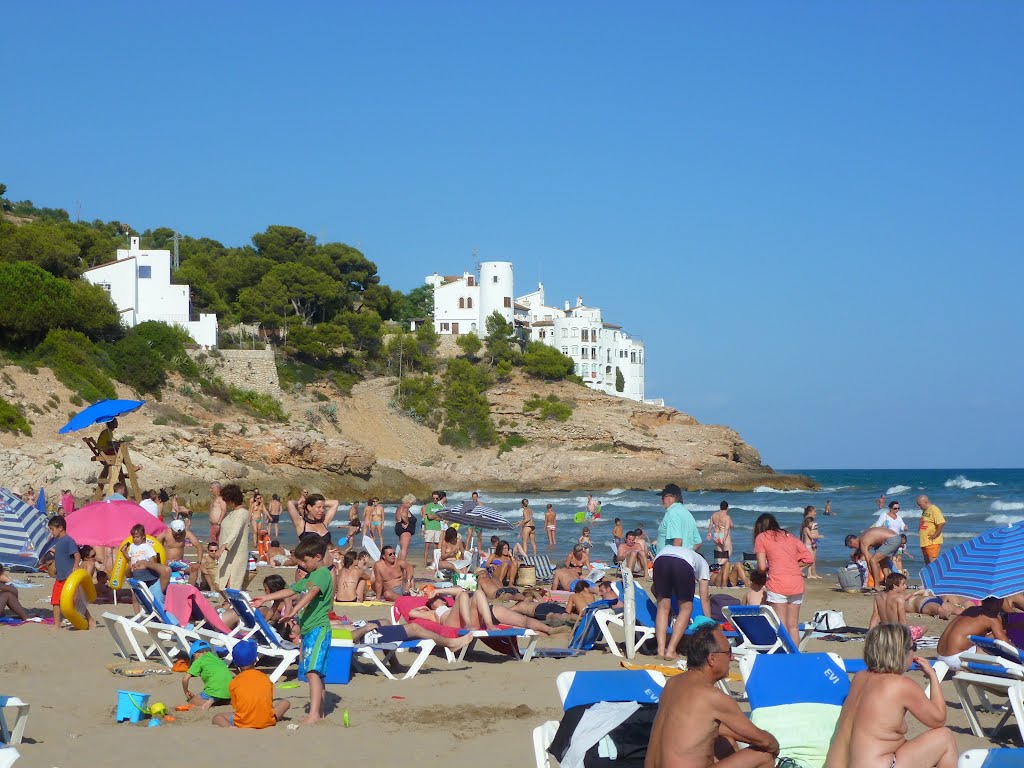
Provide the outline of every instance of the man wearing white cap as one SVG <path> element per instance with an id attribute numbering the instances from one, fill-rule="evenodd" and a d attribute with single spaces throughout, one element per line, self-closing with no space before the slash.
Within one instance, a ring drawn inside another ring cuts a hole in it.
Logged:
<path id="1" fill-rule="evenodd" d="M 188 574 L 188 583 L 195 585 L 199 577 L 203 555 L 202 545 L 192 531 L 187 529 L 184 521 L 179 519 L 171 522 L 169 526 L 156 537 L 164 547 L 172 573 Z M 197 559 L 194 563 L 187 562 L 184 558 L 186 545 L 191 545 L 196 549 Z"/>

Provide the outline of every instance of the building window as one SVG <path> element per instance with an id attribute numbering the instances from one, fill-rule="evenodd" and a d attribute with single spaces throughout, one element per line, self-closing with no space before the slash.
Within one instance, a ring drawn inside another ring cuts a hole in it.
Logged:
<path id="1" fill-rule="evenodd" d="M 595 347 L 591 347 L 591 359 L 596 360 L 598 359 L 597 352 L 597 348 Z"/>
<path id="2" fill-rule="evenodd" d="M 579 335 L 579 330 L 577 327 L 573 327 L 572 330 L 572 337 L 576 339 Z"/>
<path id="3" fill-rule="evenodd" d="M 573 357 L 577 357 L 579 353 L 579 349 L 576 345 L 571 348 L 571 354 Z"/>
<path id="4" fill-rule="evenodd" d="M 465 299 L 461 297 L 459 299 L 459 308 L 464 310 L 465 306 Z"/>
<path id="5" fill-rule="evenodd" d="M 494 275 L 492 278 L 492 282 L 496 284 L 497 282 L 498 284 L 499 279 L 497 275 Z"/>
<path id="6" fill-rule="evenodd" d="M 564 327 L 562 329 L 562 338 L 567 338 L 568 336 L 568 329 Z"/>
<path id="7" fill-rule="evenodd" d="M 470 276 L 467 279 L 467 285 L 468 287 L 472 287 L 475 285 L 475 281 L 474 277 Z"/>
<path id="8" fill-rule="evenodd" d="M 607 360 L 606 360 L 609 364 L 612 360 L 612 354 L 611 349 L 607 350 Z"/>
<path id="9" fill-rule="evenodd" d="M 606 366 L 605 373 L 607 374 L 611 374 L 612 370 L 612 367 L 610 366 Z"/>
<path id="10" fill-rule="evenodd" d="M 562 346 L 561 350 L 563 355 L 564 355 L 568 356 L 569 352 L 569 348 L 566 346 Z"/>
<path id="11" fill-rule="evenodd" d="M 99 283 L 99 286 L 103 289 L 109 293 L 111 292 L 111 284 L 109 283 Z"/>
<path id="12" fill-rule="evenodd" d="M 643 364 L 643 354 L 641 350 L 639 353 L 638 351 L 638 362 L 639 364 Z"/>
<path id="13" fill-rule="evenodd" d="M 584 328 L 581 332 L 581 340 L 585 342 L 585 341 L 589 341 L 589 333 L 588 329 Z"/>
<path id="14" fill-rule="evenodd" d="M 441 323 L 440 326 L 440 330 L 443 332 L 448 332 L 450 329 L 450 324 L 448 323 Z"/>
<path id="15" fill-rule="evenodd" d="M 636 353 L 634 352 L 630 352 L 631 363 L 635 364 L 637 362 L 636 357 Z"/>
<path id="16" fill-rule="evenodd" d="M 583 376 L 586 376 L 590 371 L 590 366 L 587 364 L 583 364 L 581 367 L 581 372 Z"/>
<path id="17" fill-rule="evenodd" d="M 511 297 L 504 297 L 504 307 L 507 308 L 511 308 L 512 306 L 512 301 Z"/>
<path id="18" fill-rule="evenodd" d="M 470 309 L 473 307 L 472 297 L 468 297 L 466 300 L 466 307 Z"/>
<path id="19" fill-rule="evenodd" d="M 151 279 L 151 266 L 147 265 L 140 265 L 138 268 L 138 279 Z"/>
<path id="20" fill-rule="evenodd" d="M 539 332 L 539 338 L 544 339 L 546 336 L 546 331 L 542 328 Z"/>

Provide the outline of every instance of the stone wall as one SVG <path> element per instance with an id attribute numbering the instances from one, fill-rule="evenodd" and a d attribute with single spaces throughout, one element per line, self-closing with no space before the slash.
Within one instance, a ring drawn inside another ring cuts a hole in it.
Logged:
<path id="1" fill-rule="evenodd" d="M 217 350 L 217 356 L 207 355 L 205 362 L 212 366 L 216 375 L 223 379 L 225 383 L 244 389 L 280 397 L 280 384 L 276 368 L 273 348 L 242 350 Z"/>

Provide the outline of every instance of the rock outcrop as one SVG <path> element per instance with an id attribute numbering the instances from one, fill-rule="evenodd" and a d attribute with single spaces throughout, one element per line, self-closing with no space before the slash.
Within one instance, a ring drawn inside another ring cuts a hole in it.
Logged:
<path id="1" fill-rule="evenodd" d="M 307 388 L 306 392 L 281 394 L 290 419 L 288 424 L 265 423 L 219 401 L 203 398 L 184 382 L 122 420 L 120 435 L 128 440 L 134 461 L 143 466 L 140 477 L 146 487 L 173 489 L 195 503 L 213 479 L 285 494 L 306 487 L 347 499 L 377 495 L 391 500 L 406 492 L 421 494 L 431 488 L 519 491 L 570 489 L 654 488 L 671 481 L 690 488 L 743 490 L 766 484 L 778 488 L 814 487 L 808 478 L 776 474 L 732 428 L 702 424 L 678 410 L 613 398 L 570 383 L 547 384 L 519 378 L 488 391 L 494 419 L 503 436 L 513 432 L 525 439 L 527 444 L 499 455 L 496 448 L 459 451 L 438 444 L 436 433 L 393 409 L 394 379 L 374 379 L 357 384 L 350 397 L 324 402 L 327 389 Z M 71 393 L 45 369 L 32 373 L 9 365 L 2 372 L 4 398 L 21 406 L 33 424 L 33 437 L 0 433 L 0 475 L 5 486 L 45 485 L 49 491 L 72 488 L 77 495 L 87 495 L 98 471 L 78 434 L 58 435 L 57 430 L 77 408 L 70 403 Z M 523 409 L 527 399 L 553 394 L 574 407 L 568 421 L 545 420 Z M 123 387 L 118 396 L 134 396 Z"/>

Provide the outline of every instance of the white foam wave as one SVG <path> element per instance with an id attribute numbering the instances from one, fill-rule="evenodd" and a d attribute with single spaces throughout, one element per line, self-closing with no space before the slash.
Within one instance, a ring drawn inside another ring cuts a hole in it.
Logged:
<path id="1" fill-rule="evenodd" d="M 901 485 L 896 485 L 891 487 L 886 490 L 886 495 L 894 495 L 904 493 L 909 490 L 911 490 L 911 486 Z"/>
<path id="2" fill-rule="evenodd" d="M 807 491 L 797 489 L 789 490 L 782 490 L 765 486 L 760 486 L 755 488 L 753 492 L 758 493 L 803 493 Z"/>
<path id="3" fill-rule="evenodd" d="M 612 496 L 617 496 L 627 491 L 626 489 L 618 488 L 617 489 L 613 489 L 609 491 L 605 492 L 605 495 Z"/>
<path id="4" fill-rule="evenodd" d="M 849 489 L 855 487 L 851 485 L 841 485 L 843 486 L 823 487 L 820 491 L 824 493 L 829 493 Z"/>
<path id="5" fill-rule="evenodd" d="M 1024 515 L 990 515 L 985 518 L 986 522 L 993 523 L 999 525 L 1009 525 L 1024 521 Z"/>
<path id="6" fill-rule="evenodd" d="M 804 511 L 804 507 L 786 507 L 770 505 L 761 506 L 757 505 L 750 505 L 744 504 L 730 507 L 730 510 L 735 509 L 740 509 L 751 512 L 779 514 L 786 513 L 797 513 L 802 515 Z"/>
<path id="7" fill-rule="evenodd" d="M 944 537 L 948 539 L 959 540 L 968 540 L 976 538 L 976 537 L 981 534 L 973 532 L 954 532 L 948 533 L 944 532 Z"/>
<path id="8" fill-rule="evenodd" d="M 959 475 L 945 481 L 944 486 L 948 488 L 956 488 L 964 490 L 968 490 L 979 487 L 988 486 L 994 486 L 998 483 L 990 482 L 985 482 L 970 480 L 963 475 Z"/>
<path id="9" fill-rule="evenodd" d="M 998 511 L 1024 511 L 1024 502 L 1008 502 L 996 501 L 991 504 L 991 509 Z"/>

